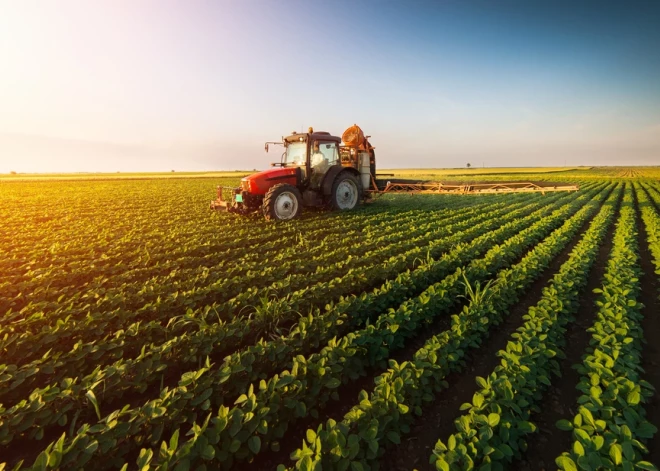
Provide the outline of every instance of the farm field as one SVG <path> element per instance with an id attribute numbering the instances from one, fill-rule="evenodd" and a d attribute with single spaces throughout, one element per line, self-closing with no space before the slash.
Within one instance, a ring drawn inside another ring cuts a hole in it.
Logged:
<path id="1" fill-rule="evenodd" d="M 303 470 L 656 469 L 660 462 L 660 396 L 660 347 L 655 339 L 660 331 L 660 167 L 574 167 L 550 169 L 395 170 L 396 177 L 432 180 L 533 180 L 577 183 L 581 189 L 574 193 L 462 195 L 386 195 L 349 213 L 307 211 L 300 220 L 280 224 L 208 210 L 216 185 L 237 185 L 242 173 L 103 176 L 1 176 L 0 189 L 0 470 L 94 469 L 111 470 L 299 469 Z"/>

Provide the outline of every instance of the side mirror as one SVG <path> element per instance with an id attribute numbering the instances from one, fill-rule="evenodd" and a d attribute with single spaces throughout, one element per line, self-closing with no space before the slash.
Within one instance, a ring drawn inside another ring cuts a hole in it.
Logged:
<path id="1" fill-rule="evenodd" d="M 269 144 L 267 143 L 265 143 L 265 152 L 267 153 L 269 150 Z"/>

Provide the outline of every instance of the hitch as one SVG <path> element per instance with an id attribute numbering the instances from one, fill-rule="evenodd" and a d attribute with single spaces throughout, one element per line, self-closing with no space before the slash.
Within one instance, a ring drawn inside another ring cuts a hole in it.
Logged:
<path id="1" fill-rule="evenodd" d="M 226 212 L 231 212 L 233 208 L 234 202 L 239 200 L 238 196 L 242 196 L 239 194 L 237 196 L 236 191 L 240 188 L 217 186 L 217 199 L 211 201 L 210 205 L 210 209 L 215 210 Z M 223 199 L 222 191 L 226 189 L 230 190 L 234 196 L 234 201 L 227 201 Z"/>

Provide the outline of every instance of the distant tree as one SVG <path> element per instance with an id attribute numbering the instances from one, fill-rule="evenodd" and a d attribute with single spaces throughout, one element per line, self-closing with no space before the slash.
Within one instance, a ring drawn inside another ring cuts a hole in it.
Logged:
<path id="1" fill-rule="evenodd" d="M 11 176 L 12 175 L 16 175 L 18 173 L 15 171 L 10 171 Z"/>
<path id="2" fill-rule="evenodd" d="M 176 171 L 174 169 L 170 171 L 173 173 Z"/>
<path id="3" fill-rule="evenodd" d="M 469 163 L 467 163 L 467 167 L 468 169 L 471 168 L 471 164 Z"/>

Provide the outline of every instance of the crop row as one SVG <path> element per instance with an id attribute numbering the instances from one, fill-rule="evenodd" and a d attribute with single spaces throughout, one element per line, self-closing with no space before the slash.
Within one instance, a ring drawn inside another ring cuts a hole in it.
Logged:
<path id="1" fill-rule="evenodd" d="M 127 354 L 146 343 L 156 342 L 154 346 L 141 351 L 137 361 L 150 361 L 152 353 L 158 355 L 164 351 L 168 357 L 176 358 L 177 364 L 185 364 L 188 358 L 195 363 L 201 354 L 198 349 L 191 352 L 189 346 L 204 340 L 208 344 L 205 355 L 218 346 L 230 348 L 231 342 L 241 342 L 255 330 L 255 323 L 244 322 L 239 317 L 228 324 L 214 322 L 207 326 L 201 320 L 211 309 L 205 307 L 180 318 L 178 322 L 164 326 L 157 322 L 151 322 L 121 331 L 102 341 L 76 345 L 68 355 L 47 355 L 22 367 L 6 365 L 0 384 L 7 384 L 7 389 L 3 398 L 21 397 L 33 385 L 43 384 L 49 377 L 51 381 L 85 371 L 90 358 L 95 360 L 97 365 L 102 365 L 101 361 L 118 357 L 124 360 L 130 358 Z M 419 248 L 390 259 L 385 267 L 377 265 L 372 269 L 351 270 L 348 275 L 325 284 L 321 279 L 317 285 L 290 294 L 280 301 L 271 303 L 271 311 L 285 304 L 291 313 L 292 306 L 300 312 L 311 307 L 316 299 L 331 300 L 358 288 L 362 290 L 415 264 L 416 259 L 423 256 Z M 492 220 L 430 243 L 429 250 L 431 255 L 436 256 L 456 244 L 485 232 L 496 226 L 497 222 Z M 258 296 L 265 296 L 257 290 L 249 290 L 241 296 L 244 306 L 249 305 L 249 294 L 253 295 L 252 302 L 259 302 Z M 240 313 L 235 304 L 213 306 L 212 314 L 233 308 L 235 315 Z M 241 332 L 240 336 L 233 335 L 227 339 L 226 331 L 232 328 Z M 445 226 L 447 234 L 463 226 Z M 104 377 L 95 374 L 96 379 L 86 384 L 92 384 Z M 188 332 L 195 333 L 194 337 L 185 337 Z M 116 371 L 119 364 L 109 368 Z M 518 210 L 513 216 L 521 214 Z M 215 339 L 209 344 L 208 339 Z M 130 349 L 131 344 L 136 346 Z"/>
<path id="2" fill-rule="evenodd" d="M 181 309 L 196 305 L 210 298 L 218 304 L 229 299 L 244 290 L 246 285 L 253 284 L 260 287 L 264 287 L 283 279 L 282 284 L 286 284 L 291 277 L 283 276 L 287 269 L 303 274 L 318 267 L 323 261 L 292 262 L 288 264 L 275 263 L 264 266 L 263 259 L 259 265 L 245 264 L 251 267 L 246 273 L 241 267 L 236 273 L 221 270 L 210 279 L 208 274 L 201 279 L 195 288 L 179 290 L 177 285 L 167 281 L 175 288 L 172 292 L 164 291 L 158 284 L 141 286 L 138 291 L 128 288 L 124 291 L 92 290 L 86 296 L 85 303 L 75 309 L 71 304 L 53 304 L 54 310 L 34 314 L 32 319 L 25 319 L 15 323 L 5 325 L 4 332 L 17 331 L 6 340 L 7 344 L 18 341 L 23 337 L 29 338 L 31 343 L 36 341 L 35 334 L 46 336 L 50 334 L 49 328 L 68 331 L 65 335 L 74 335 L 77 331 L 86 329 L 95 332 L 112 331 L 130 324 L 126 316 L 138 317 L 143 321 L 167 309 Z M 346 248 L 340 244 L 330 250 L 324 246 L 324 253 L 340 251 L 337 255 L 339 261 L 344 261 L 341 250 L 348 250 L 346 257 L 357 250 L 356 245 Z M 70 324 L 75 320 L 85 317 L 89 311 L 90 316 L 96 318 L 97 326 L 88 326 L 86 322 Z M 51 336 L 40 344 L 57 347 L 62 340 L 58 338 L 56 344 Z M 476 217 L 479 211 L 466 211 Z M 169 317 L 173 312 L 167 311 L 164 316 Z M 379 242 L 385 242 L 388 238 L 384 236 Z M 469 214 L 459 218 L 465 220 Z M 224 272 L 223 278 L 216 277 Z"/>
<path id="3" fill-rule="evenodd" d="M 655 469 L 651 464 L 642 460 L 642 454 L 648 451 L 642 443 L 657 433 L 657 428 L 646 420 L 643 406 L 653 394 L 653 387 L 642 379 L 641 356 L 643 338 L 641 304 L 638 300 L 641 288 L 635 211 L 632 204 L 632 195 L 626 195 L 622 206 L 620 219 L 615 233 L 612 251 L 604 278 L 600 296 L 596 303 L 598 309 L 595 323 L 589 330 L 592 334 L 589 347 L 578 370 L 581 379 L 576 388 L 582 393 L 578 399 L 578 412 L 572 420 L 562 419 L 556 425 L 563 430 L 571 430 L 574 441 L 570 452 L 565 452 L 555 460 L 560 469 L 565 470 L 606 468 L 611 469 Z M 640 205 L 646 203 L 639 187 L 637 193 Z"/>
<path id="4" fill-rule="evenodd" d="M 157 465 L 179 466 L 189 462 L 192 467 L 208 459 L 207 448 L 211 444 L 217 460 L 224 467 L 230 467 L 238 461 L 247 461 L 267 447 L 277 448 L 293 423 L 303 417 L 317 417 L 319 409 L 330 400 L 338 400 L 336 389 L 342 382 L 348 382 L 366 374 L 368 369 L 383 364 L 393 350 L 403 347 L 407 339 L 414 337 L 420 329 L 451 308 L 462 291 L 462 280 L 474 282 L 509 264 L 560 223 L 566 215 L 566 210 L 558 210 L 514 236 L 512 232 L 505 243 L 490 250 L 483 259 L 472 261 L 465 270 L 459 269 L 439 283 L 432 285 L 418 297 L 405 302 L 397 310 L 384 313 L 372 324 L 361 330 L 351 332 L 343 338 L 332 342 L 318 354 L 295 358 L 292 368 L 261 382 L 257 391 L 252 387 L 243 395 L 238 398 L 233 408 L 221 407 L 217 416 L 200 426 L 200 434 L 172 451 L 171 456 Z M 576 203 L 572 213 L 581 205 Z"/>
<path id="5" fill-rule="evenodd" d="M 226 231 L 233 240 L 220 240 L 211 245 L 198 240 L 204 234 L 194 234 L 182 244 L 178 243 L 173 253 L 170 253 L 165 263 L 154 262 L 151 258 L 148 266 L 129 270 L 125 266 L 125 260 L 113 270 L 103 265 L 108 256 L 105 252 L 99 257 L 98 248 L 92 249 L 87 259 L 83 259 L 75 267 L 70 260 L 66 271 L 56 264 L 47 265 L 44 272 L 30 271 L 26 280 L 17 280 L 4 275 L 6 287 L 0 299 L 0 312 L 12 308 L 17 311 L 6 317 L 9 322 L 29 317 L 31 313 L 45 310 L 49 311 L 58 306 L 57 300 L 61 295 L 66 294 L 67 305 L 73 302 L 92 302 L 96 299 L 79 291 L 79 285 L 57 280 L 63 276 L 87 279 L 91 270 L 95 277 L 86 283 L 87 289 L 95 293 L 99 290 L 104 297 L 110 288 L 127 290 L 134 284 L 151 279 L 155 285 L 158 277 L 165 277 L 168 284 L 176 284 L 196 278 L 196 273 L 204 274 L 206 270 L 221 274 L 229 268 L 273 258 L 285 260 L 289 257 L 299 255 L 301 250 L 309 250 L 300 238 L 300 229 L 295 231 L 284 228 L 281 232 L 264 238 L 263 231 L 256 231 L 258 238 L 250 244 L 252 231 Z M 336 237 L 339 246 L 349 243 L 368 240 L 372 234 L 383 234 L 395 232 L 400 224 L 405 224 L 419 220 L 418 211 L 408 211 L 397 216 L 377 215 L 370 217 L 363 215 L 358 221 L 345 220 L 341 226 L 325 225 L 315 228 L 305 228 L 305 240 L 315 240 L 330 236 Z M 26 307 L 14 298 L 21 292 L 30 294 L 29 303 Z M 431 214 L 442 217 L 448 212 L 455 212 L 458 208 L 441 210 Z M 48 279 L 48 285 L 35 286 L 34 279 Z M 311 248 L 320 251 L 325 247 L 315 246 Z"/>
<path id="6" fill-rule="evenodd" d="M 211 215 L 206 208 L 191 212 L 182 198 L 171 198 L 165 211 L 136 211 L 134 205 L 126 204 L 121 212 L 109 214 L 104 208 L 100 211 L 74 211 L 57 208 L 47 217 L 40 217 L 34 228 L 26 227 L 29 219 L 21 210 L 21 231 L 4 230 L 5 236 L 14 235 L 8 242 L 9 256 L 0 260 L 0 268 L 6 276 L 15 273 L 14 284 L 37 277 L 47 278 L 54 287 L 93 278 L 100 272 L 109 277 L 108 283 L 114 283 L 114 277 L 134 270 L 147 271 L 151 268 L 172 265 L 172 254 L 162 250 L 163 245 L 173 247 L 177 254 L 200 258 L 222 252 L 237 256 L 246 255 L 263 244 L 290 237 L 294 238 L 301 233 L 322 235 L 328 233 L 341 234 L 342 227 L 353 225 L 366 229 L 377 220 L 395 224 L 402 212 L 417 211 L 413 203 L 403 201 L 387 213 L 368 207 L 354 213 L 341 216 L 341 224 L 319 224 L 319 219 L 331 221 L 339 218 L 337 214 L 322 215 L 311 221 L 301 221 L 279 228 L 257 221 L 244 221 L 231 216 Z M 460 208 L 473 203 L 452 197 L 445 199 L 446 207 Z M 65 230 L 48 229 L 43 219 L 50 221 L 61 219 L 66 221 Z M 15 242 L 23 233 L 29 236 L 22 247 Z M 48 236 L 34 240 L 34 234 L 43 234 Z M 496 198 L 485 198 L 480 201 L 494 201 Z M 67 199 L 68 206 L 72 203 L 70 195 Z"/>
<path id="7" fill-rule="evenodd" d="M 600 245 L 612 221 L 615 212 L 611 201 L 602 211 L 603 219 L 595 221 L 547 287 L 543 291 L 542 298 L 523 318 L 525 322 L 512 336 L 505 349 L 498 351 L 502 361 L 487 378 L 477 378 L 478 389 L 471 402 L 464 404 L 461 409 L 467 411 L 455 421 L 457 431 L 445 441 L 438 440 L 430 459 L 438 470 L 463 470 L 486 467 L 493 470 L 502 470 L 515 458 L 519 458 L 526 445 L 525 436 L 535 431 L 537 427 L 529 421 L 531 413 L 537 411 L 544 391 L 551 383 L 551 377 L 560 375 L 558 358 L 563 358 L 562 350 L 566 325 L 571 321 L 579 306 L 580 295 L 586 284 Z"/>
<path id="8" fill-rule="evenodd" d="M 221 274 L 231 267 L 248 265 L 271 258 L 287 258 L 298 254 L 307 247 L 301 246 L 300 231 L 284 228 L 282 232 L 264 237 L 264 231 L 256 231 L 257 239 L 251 242 L 253 231 L 241 230 L 226 231 L 231 240 L 220 240 L 212 244 L 198 240 L 204 234 L 193 234 L 187 239 L 181 233 L 176 245 L 173 253 L 169 253 L 164 264 L 154 260 L 150 256 L 147 266 L 129 270 L 125 265 L 126 261 L 123 257 L 121 263 L 112 267 L 106 267 L 105 262 L 109 257 L 104 252 L 99 256 L 97 248 L 91 249 L 89 256 L 75 264 L 69 260 L 67 270 L 52 262 L 40 271 L 33 268 L 21 281 L 4 276 L 5 284 L 0 302 L 0 312 L 10 309 L 18 311 L 6 316 L 8 321 L 18 321 L 42 310 L 50 311 L 60 306 L 58 299 L 66 294 L 67 306 L 73 302 L 94 303 L 100 292 L 103 299 L 110 288 L 126 290 L 134 284 L 158 277 L 165 277 L 170 285 L 195 278 L 194 273 L 206 270 Z M 395 232 L 397 225 L 415 221 L 419 217 L 414 210 L 402 215 L 386 217 L 376 215 L 355 221 L 345 220 L 340 228 L 336 225 L 326 225 L 305 231 L 305 239 L 312 240 L 335 235 L 340 245 L 367 239 L 373 233 Z M 80 290 L 76 280 L 84 280 L 86 288 L 97 295 L 93 298 Z M 441 216 L 448 210 L 442 210 L 437 213 Z M 19 293 L 23 293 L 20 299 L 16 299 Z M 39 280 L 39 284 L 35 286 L 35 280 Z M 151 284 L 158 283 L 156 278 Z M 43 284 L 45 278 L 49 283 Z"/>
<path id="9" fill-rule="evenodd" d="M 116 411 L 93 427 L 84 425 L 73 438 L 67 441 L 69 450 L 66 459 L 66 463 L 78 463 L 88 457 L 84 450 L 91 442 L 99 445 L 99 453 L 106 454 L 111 448 L 117 460 L 135 445 L 130 440 L 126 441 L 126 434 L 142 436 L 150 442 L 157 442 L 167 422 L 168 428 L 180 422 L 194 417 L 194 408 L 205 410 L 211 405 L 210 399 L 217 400 L 214 393 L 218 386 L 222 385 L 223 379 L 215 374 L 209 374 L 208 367 L 183 376 L 178 388 L 163 391 L 159 399 L 151 401 L 139 409 Z M 487 233 L 470 244 L 474 249 L 477 242 L 482 245 L 498 237 L 506 239 L 513 229 L 526 224 L 524 219 L 507 224 L 498 230 Z M 462 260 L 469 254 L 460 245 L 455 251 L 463 253 Z M 106 465 L 112 465 L 109 460 Z"/>
<path id="10" fill-rule="evenodd" d="M 301 233 L 314 238 L 334 234 L 338 237 L 350 227 L 368 232 L 372 225 L 391 223 L 390 227 L 395 228 L 402 217 L 401 213 L 394 211 L 390 214 L 378 214 L 368 208 L 342 218 L 342 224 L 325 224 L 313 226 L 309 221 L 286 226 L 277 231 L 268 225 L 259 224 L 256 231 L 253 224 L 239 223 L 225 229 L 217 226 L 218 219 L 205 217 L 211 221 L 202 221 L 195 217 L 195 224 L 202 226 L 193 230 L 190 222 L 174 220 L 162 221 L 136 218 L 131 234 L 119 236 L 112 227 L 102 224 L 100 229 L 87 237 L 81 237 L 76 234 L 60 234 L 44 233 L 44 238 L 52 243 L 52 248 L 43 248 L 26 257 L 26 261 L 30 266 L 22 280 L 8 279 L 8 270 L 3 271 L 2 292 L 6 297 L 11 293 L 17 294 L 22 291 L 21 303 L 27 301 L 32 302 L 45 296 L 52 300 L 57 300 L 61 294 L 66 294 L 67 298 L 79 292 L 82 284 L 92 289 L 96 284 L 102 283 L 102 287 L 120 286 L 134 280 L 143 279 L 151 273 L 167 275 L 174 270 L 203 265 L 212 267 L 247 257 L 254 257 L 254 250 L 261 251 L 263 245 L 269 246 L 272 252 L 282 248 L 281 241 L 299 239 Z M 55 260 L 46 260 L 40 269 L 41 261 L 51 252 L 60 254 L 63 245 L 77 247 L 86 252 L 84 258 L 72 262 L 67 253 L 61 257 L 68 265 L 63 266 Z M 137 267 L 130 266 L 131 250 L 126 250 L 125 243 L 131 242 L 135 244 L 136 256 L 141 260 Z M 114 254 L 101 246 L 110 239 L 115 246 L 123 249 Z M 448 208 L 460 208 L 466 206 L 457 199 L 447 204 Z M 7 307 L 0 297 L 0 311 L 5 311 Z M 159 248 L 151 246 L 153 240 L 161 240 Z M 144 232 L 145 228 L 155 228 L 155 234 Z M 409 207 L 408 216 L 420 212 Z M 493 202 L 496 198 L 483 198 L 485 202 Z M 39 280 L 39 286 L 35 286 L 31 280 Z"/>
<path id="11" fill-rule="evenodd" d="M 351 268 L 367 267 L 386 261 L 389 257 L 423 244 L 452 230 L 460 230 L 469 227 L 469 217 L 474 217 L 477 221 L 486 218 L 477 209 L 452 215 L 446 219 L 447 227 L 439 225 L 439 220 L 432 221 L 410 230 L 408 238 L 395 234 L 386 234 L 373 238 L 373 244 L 360 244 L 354 235 L 352 245 L 340 244 L 331 248 L 324 245 L 320 258 L 309 257 L 306 261 L 274 259 L 272 265 L 263 261 L 245 264 L 232 270 L 215 270 L 212 276 L 207 272 L 202 278 L 193 280 L 194 284 L 182 286 L 167 280 L 156 280 L 132 289 L 125 289 L 92 291 L 85 296 L 95 299 L 93 304 L 87 303 L 76 307 L 54 303 L 52 312 L 42 313 L 15 325 L 8 324 L 2 333 L 9 333 L 4 342 L 21 351 L 20 362 L 26 362 L 50 348 L 60 351 L 81 339 L 90 342 L 109 332 L 128 327 L 137 320 L 144 324 L 152 320 L 161 322 L 190 308 L 213 301 L 214 313 L 223 314 L 221 304 L 240 294 L 247 298 L 250 294 L 260 293 L 262 288 L 282 286 L 289 292 L 306 286 L 311 277 L 325 279 L 343 275 Z M 21 342 L 42 346 L 23 348 Z M 254 295 L 245 305 L 254 305 Z M 236 306 L 229 318 L 243 306 Z M 356 257 L 368 250 L 366 257 Z M 12 357 L 8 352 L 6 361 L 11 361 Z M 159 339 L 144 339 L 146 343 Z M 506 211 L 500 207 L 500 212 Z"/>
<path id="12" fill-rule="evenodd" d="M 494 282 L 481 290 L 478 284 L 470 302 L 459 314 L 452 316 L 451 328 L 432 337 L 415 354 L 412 360 L 401 363 L 391 360 L 389 369 L 375 380 L 376 385 L 372 394 L 362 391 L 359 396 L 359 403 L 349 411 L 341 422 L 330 420 L 315 430 L 308 430 L 303 446 L 292 454 L 297 469 L 369 469 L 376 464 L 379 455 L 387 443 L 399 444 L 403 434 L 407 433 L 414 416 L 422 415 L 424 405 L 433 401 L 433 393 L 447 387 L 445 379 L 448 373 L 462 368 L 467 350 L 479 347 L 491 324 L 498 324 L 510 306 L 514 304 L 533 280 L 539 277 L 553 259 L 569 242 L 581 227 L 599 208 L 602 197 L 589 204 L 536 246 L 516 265 L 497 274 Z M 607 205 L 593 221 L 587 235 L 607 221 Z"/>
<path id="13" fill-rule="evenodd" d="M 657 209 L 653 205 L 646 187 L 643 189 L 637 188 L 636 194 L 639 204 L 641 214 L 645 227 L 649 247 L 656 270 L 656 275 L 660 275 L 660 215 Z M 660 202 L 660 195 L 659 193 L 656 202 Z"/>
<path id="14" fill-rule="evenodd" d="M 161 355 L 152 355 L 151 357 L 145 356 L 137 359 L 137 363 L 131 362 L 123 362 L 120 367 L 106 369 L 107 377 L 97 374 L 91 375 L 82 382 L 82 387 L 78 387 L 75 381 L 66 381 L 61 388 L 54 387 L 39 391 L 35 391 L 28 402 L 23 401 L 16 406 L 7 411 L 4 415 L 11 417 L 16 421 L 14 429 L 22 430 L 19 424 L 19 417 L 23 417 L 23 423 L 27 423 L 33 436 L 43 430 L 44 425 L 65 419 L 73 405 L 84 399 L 88 389 L 101 381 L 106 391 L 111 392 L 125 388 L 126 383 L 138 385 L 144 384 L 145 375 L 135 374 L 141 371 L 156 376 L 162 368 Z M 169 349 L 164 350 L 163 360 L 170 358 L 178 361 L 183 353 Z M 493 227 L 484 223 L 481 228 L 474 227 L 482 233 L 488 233 Z M 223 378 L 226 374 L 226 367 L 216 375 L 216 381 L 223 382 Z M 453 268 L 459 266 L 466 258 L 457 256 Z M 480 246 L 483 242 L 478 239 L 469 245 L 472 249 Z M 7 428 L 4 438 L 12 439 Z M 509 216 L 513 219 L 520 213 L 515 212 Z M 211 338 L 214 343 L 222 340 L 223 337 L 215 339 Z M 363 308 L 365 303 L 360 302 L 358 307 Z M 34 421 L 35 415 L 39 417 L 35 425 Z M 423 269 L 414 271 L 423 274 Z M 422 277 L 417 282 L 425 282 Z M 53 416 L 54 410 L 59 412 Z M 170 351 L 175 355 L 169 356 Z M 184 341 L 189 339 L 181 337 Z M 396 300 L 396 296 L 390 299 Z M 230 339 L 236 338 L 231 335 Z"/>
<path id="15" fill-rule="evenodd" d="M 154 321 L 129 327 L 102 340 L 76 344 L 70 352 L 61 354 L 51 353 L 24 365 L 5 365 L 0 382 L 6 389 L 2 400 L 7 401 L 23 396 L 34 387 L 74 376 L 87 370 L 91 358 L 95 366 L 111 363 L 112 358 L 128 360 L 134 352 L 139 352 L 139 360 L 148 361 L 153 353 L 166 352 L 168 357 L 176 358 L 177 363 L 187 363 L 181 356 L 182 351 L 190 351 L 185 345 L 187 340 L 184 334 L 193 333 L 204 338 L 209 331 L 222 332 L 226 325 L 222 323 L 212 322 L 209 328 L 205 328 L 204 316 L 223 312 L 229 318 L 246 314 L 244 308 L 259 302 L 259 297 L 265 295 L 259 290 L 250 288 L 231 303 L 201 309 L 178 318 L 178 322 L 164 324 Z M 376 282 L 382 277 L 368 266 L 361 270 L 357 269 L 352 270 L 353 277 L 329 284 L 319 280 L 318 286 L 325 291 L 314 290 L 313 285 L 306 289 L 291 293 L 285 300 L 290 309 L 293 304 L 298 312 L 311 308 L 315 299 L 331 300 L 349 292 L 362 284 Z M 494 221 L 473 225 L 468 229 L 471 212 L 467 212 L 465 222 L 452 225 L 450 220 L 441 230 L 432 232 L 430 237 L 448 236 L 428 243 L 432 255 L 438 255 L 458 242 L 464 241 L 495 226 Z M 411 249 L 397 259 L 389 260 L 391 268 L 401 270 L 414 263 L 416 257 L 422 257 L 420 249 Z M 385 260 L 397 254 L 397 247 L 383 248 Z M 154 342 L 154 346 L 140 352 L 140 346 Z M 217 340 L 206 349 L 207 353 L 213 350 L 213 345 L 223 339 L 216 336 Z M 84 383 L 92 384 L 104 377 L 96 374 L 93 381 Z M 514 208 L 508 208 L 493 215 L 502 215 Z M 389 276 L 394 271 L 390 268 L 384 275 Z M 109 367 L 117 371 L 118 364 Z M 63 338 L 57 337 L 57 342 L 64 342 Z M 241 321 L 237 318 L 231 324 L 236 324 Z M 192 362 L 200 354 L 194 353 Z M 287 284 L 286 289 L 292 289 L 291 284 Z M 316 277 L 307 277 L 310 282 Z M 377 269 L 380 264 L 373 264 Z M 140 384 L 144 384 L 142 376 Z M 343 286 L 344 290 L 337 290 Z"/>

